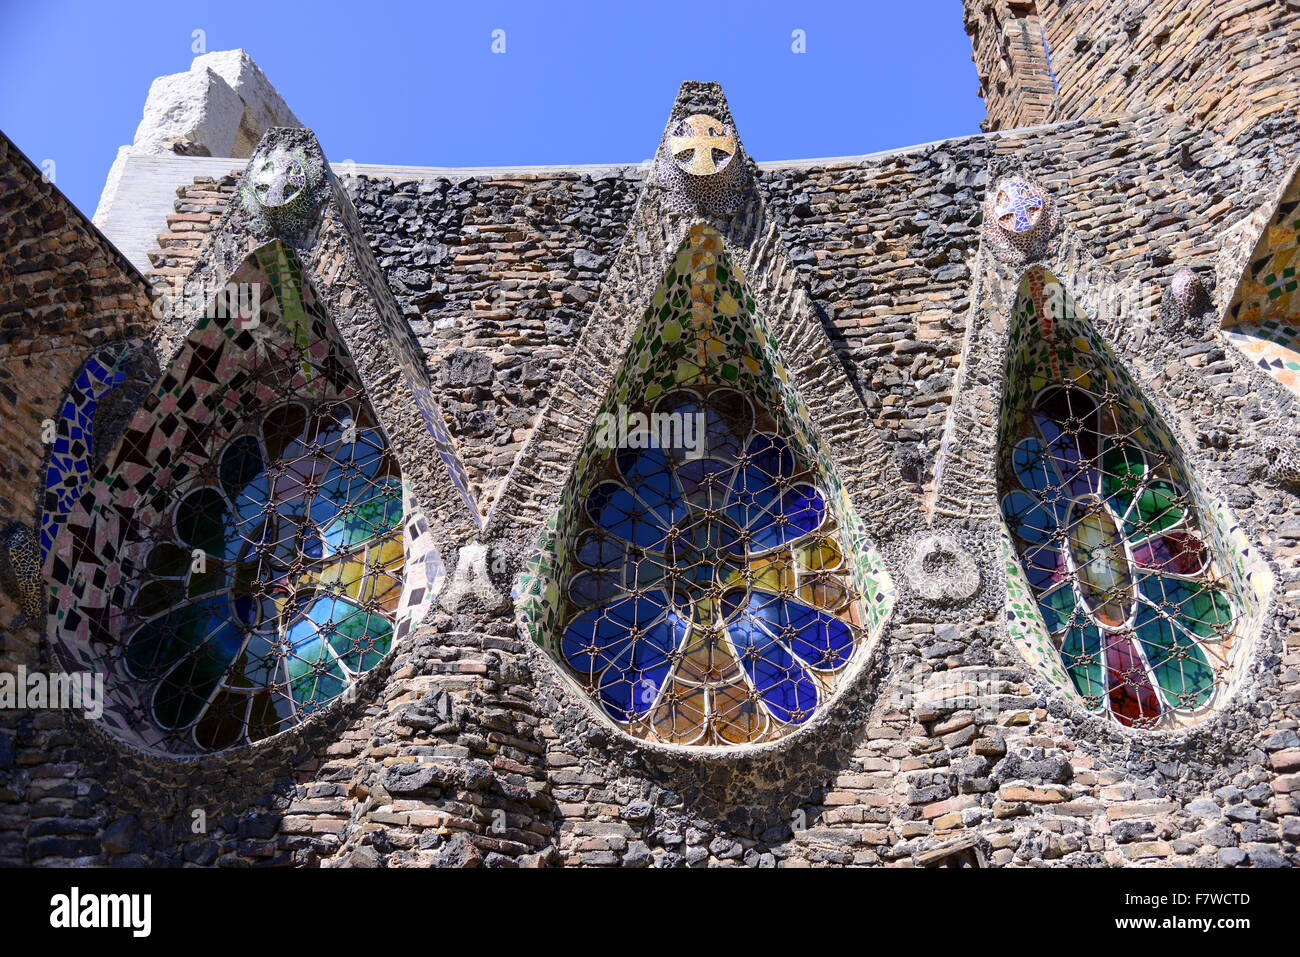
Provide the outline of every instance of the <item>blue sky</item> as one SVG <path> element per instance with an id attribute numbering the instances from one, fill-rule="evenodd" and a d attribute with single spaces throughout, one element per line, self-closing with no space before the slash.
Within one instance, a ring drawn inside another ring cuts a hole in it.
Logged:
<path id="1" fill-rule="evenodd" d="M 721 81 L 748 152 L 759 160 L 861 154 L 977 132 L 984 113 L 959 0 L 822 3 L 662 3 L 458 2 L 364 2 L 299 4 L 229 0 L 209 4 L 0 0 L 0 127 L 37 163 L 53 159 L 57 185 L 89 216 L 118 147 L 133 140 L 152 78 L 189 69 L 194 30 L 203 30 L 207 52 L 242 47 L 254 58 L 302 121 L 315 130 L 330 160 L 413 165 L 466 166 L 636 162 L 653 154 L 679 82 L 688 79 Z M 505 30 L 505 54 L 492 53 L 492 32 Z M 792 53 L 794 30 L 804 30 L 806 53 Z"/>

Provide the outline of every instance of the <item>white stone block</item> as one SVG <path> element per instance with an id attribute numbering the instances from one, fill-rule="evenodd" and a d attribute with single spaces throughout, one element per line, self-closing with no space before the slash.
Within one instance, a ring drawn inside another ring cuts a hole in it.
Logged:
<path id="1" fill-rule="evenodd" d="M 153 81 L 132 146 L 121 149 L 107 179 L 93 220 L 98 224 L 105 222 L 115 201 L 122 169 L 127 156 L 169 153 L 175 140 L 188 140 L 200 156 L 249 158 L 264 132 L 271 127 L 302 127 L 301 123 L 253 60 L 241 49 L 208 53 L 195 58 L 188 71 L 160 77 Z"/>

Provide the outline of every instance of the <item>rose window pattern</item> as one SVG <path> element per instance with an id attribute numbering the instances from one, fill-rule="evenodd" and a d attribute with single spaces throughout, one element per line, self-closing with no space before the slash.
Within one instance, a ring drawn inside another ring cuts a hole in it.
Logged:
<path id="1" fill-rule="evenodd" d="M 1246 618 L 1240 567 L 1222 568 L 1223 539 L 1205 519 L 1174 443 L 1124 374 L 1115 370 L 1103 344 L 1080 317 L 1051 275 L 1036 269 L 1025 282 L 1013 322 L 1024 333 L 1015 383 L 1017 412 L 1004 418 L 1001 511 L 1010 535 L 1009 598 L 1012 618 L 1027 604 L 1036 609 L 1047 635 L 1036 651 L 1050 676 L 1061 676 L 1087 708 L 1134 728 L 1170 727 L 1197 721 L 1221 700 Z"/>
<path id="2" fill-rule="evenodd" d="M 1076 688 L 1092 709 L 1105 706 L 1120 723 L 1150 727 L 1168 708 L 1194 713 L 1210 702 L 1215 692 L 1215 663 L 1224 663 L 1219 648 L 1233 633 L 1236 617 L 1232 601 L 1211 566 L 1211 554 L 1198 532 L 1187 490 L 1173 480 L 1164 458 L 1146 452 L 1118 424 L 1105 399 L 1077 386 L 1046 389 L 1034 404 L 1033 434 L 1017 443 L 1012 456 L 1017 487 L 1003 497 L 1002 506 L 1049 632 L 1060 641 L 1060 654 Z"/>
<path id="3" fill-rule="evenodd" d="M 143 621 L 128 634 L 121 655 L 126 674 L 152 688 L 148 698 L 153 719 L 165 730 L 192 728 L 196 744 L 208 750 L 265 737 L 296 716 L 303 718 L 341 694 L 356 677 L 372 668 L 390 650 L 404 562 L 402 483 L 381 432 L 360 405 L 287 403 L 270 409 L 252 428 L 229 438 L 216 459 L 215 481 L 196 485 L 177 501 L 169 536 L 151 546 L 131 612 Z"/>
<path id="4" fill-rule="evenodd" d="M 740 272 L 722 251 L 722 238 L 706 227 L 695 227 L 653 298 L 564 496 L 516 590 L 522 625 L 609 720 L 631 736 L 666 744 L 721 747 L 772 741 L 807 725 L 860 666 L 892 607 L 894 590 L 813 428 Z"/>
<path id="5" fill-rule="evenodd" d="M 657 402 L 655 413 L 700 416 L 705 425 L 707 456 L 693 459 L 673 449 L 627 449 L 612 456 L 606 474 L 588 493 L 575 553 L 577 570 L 568 581 L 567 598 L 573 613 L 560 641 L 564 658 L 615 722 L 631 726 L 648 725 L 664 740 L 691 744 L 704 736 L 718 743 L 737 743 L 767 737 L 808 720 L 855 652 L 862 621 L 834 523 L 823 495 L 775 422 L 760 420 L 745 395 L 720 388 L 704 395 L 691 390 L 670 391 Z"/>
<path id="6" fill-rule="evenodd" d="M 256 315 L 214 309 L 200 316 L 76 501 L 54 542 L 43 570 L 53 587 L 51 624 L 55 652 L 64 671 L 95 671 L 105 676 L 104 724 L 112 733 L 147 751 L 187 755 L 249 745 L 296 726 L 354 688 L 425 614 L 445 575 L 429 529 L 413 500 L 343 343 L 288 248 L 272 242 L 249 257 L 232 281 L 258 293 Z"/>

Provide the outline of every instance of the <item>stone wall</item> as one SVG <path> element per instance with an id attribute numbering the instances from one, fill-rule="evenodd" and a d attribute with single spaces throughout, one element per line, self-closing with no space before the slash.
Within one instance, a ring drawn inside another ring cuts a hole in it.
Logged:
<path id="1" fill-rule="evenodd" d="M 616 739 L 553 672 L 537 668 L 563 861 L 586 865 L 926 864 L 977 845 L 990 863 L 1272 865 L 1296 864 L 1297 676 L 1300 642 L 1294 611 L 1281 596 L 1295 593 L 1294 499 L 1261 481 L 1257 444 L 1294 420 L 1293 400 L 1259 380 L 1206 325 L 1185 340 L 1145 325 L 1105 327 L 1151 394 L 1167 405 L 1181 439 L 1277 562 L 1280 604 L 1257 653 L 1252 687 L 1223 719 L 1175 744 L 1112 732 L 1047 692 L 1005 637 L 997 585 L 986 578 L 981 600 L 962 610 L 899 608 L 890 621 L 888 644 L 869 675 L 843 695 L 819 735 L 801 740 L 797 753 L 777 750 L 730 760 L 662 756 Z M 1182 125 L 1152 121 L 1080 123 L 941 145 L 856 166 L 771 173 L 762 181 L 795 263 L 869 409 L 905 464 L 918 448 L 926 476 L 956 385 L 983 423 L 996 413 L 1001 360 L 988 354 L 960 370 L 965 317 L 978 313 L 985 338 L 1005 319 L 1016 276 L 1002 277 L 999 298 L 975 270 L 979 197 L 1000 172 L 1027 168 L 1063 201 L 1068 228 L 1110 284 L 1135 283 L 1150 316 L 1174 267 L 1193 264 L 1213 284 L 1219 235 L 1273 193 L 1297 145 L 1285 131 L 1229 158 Z M 988 494 L 993 471 L 969 469 L 953 454 L 936 518 L 968 514 L 956 500 Z M 972 548 L 988 533 L 963 519 L 953 529 Z M 1198 163 L 1181 164 L 1184 142 Z M 923 336 L 929 316 L 937 331 Z"/>
<path id="2" fill-rule="evenodd" d="M 1259 689 L 1222 726 L 1175 747 L 1141 744 L 1070 711 L 1036 682 L 1002 632 L 1002 613 L 991 611 L 894 617 L 888 649 L 867 677 L 837 705 L 836 730 L 789 751 L 727 759 L 665 756 L 623 741 L 603 726 L 542 658 L 519 645 L 501 615 L 498 674 L 515 677 L 500 739 L 528 754 L 532 781 L 539 736 L 558 859 L 584 865 L 918 863 L 977 844 L 993 864 L 1049 862 L 1103 865 L 1131 862 L 1271 866 L 1295 860 L 1296 670 L 1300 641 L 1290 609 L 1280 610 L 1259 653 Z M 916 455 L 914 491 L 920 497 L 954 390 L 974 275 L 980 197 L 996 173 L 1026 167 L 1060 196 L 1070 228 L 1113 280 L 1137 283 L 1152 307 L 1176 265 L 1193 264 L 1213 285 L 1219 235 L 1273 193 L 1297 145 L 1285 130 L 1230 155 L 1185 126 L 1153 119 L 1132 124 L 1098 122 L 957 142 L 845 167 L 763 172 L 760 182 L 797 267 L 864 402 L 900 454 L 899 478 Z M 1183 396 L 1170 409 L 1182 437 L 1239 507 L 1264 520 L 1251 525 L 1282 571 L 1284 594 L 1294 589 L 1293 501 L 1234 465 L 1263 434 L 1282 427 L 1290 410 L 1275 388 L 1261 410 L 1244 410 L 1250 429 L 1232 424 L 1219 395 L 1248 396 L 1258 383 L 1204 328 L 1198 340 L 1151 352 L 1156 329 L 1131 331 L 1121 354 L 1146 374 L 1142 384 L 1158 396 Z M 497 779 L 475 800 L 427 772 L 413 771 L 405 799 L 381 791 L 379 811 L 362 813 L 348 841 L 400 844 L 404 862 L 479 860 L 492 837 L 480 833 Z M 410 764 L 456 734 L 444 721 L 442 735 L 416 732 L 408 747 L 382 760 Z M 452 853 L 427 828 L 450 821 L 467 835 Z M 1177 374 L 1180 367 L 1201 368 L 1208 350 L 1220 365 L 1207 381 Z M 491 737 L 475 740 L 470 753 L 496 761 Z M 956 465 L 949 480 L 987 486 L 992 477 L 970 478 Z M 991 389 L 980 399 L 986 416 L 997 406 Z M 966 381 L 969 388 L 994 364 L 982 363 Z"/>
<path id="3" fill-rule="evenodd" d="M 875 528 L 897 581 L 925 514 L 978 555 L 982 587 L 966 604 L 938 607 L 905 590 L 876 657 L 797 744 L 721 755 L 670 753 L 632 743 L 611 730 L 517 629 L 508 595 L 518 548 L 545 508 L 542 476 L 563 475 L 583 427 L 557 418 L 596 399 L 574 393 L 607 373 L 590 362 L 614 354 L 684 218 L 661 215 L 637 171 L 411 181 L 351 179 L 334 199 L 321 234 L 301 241 L 306 271 L 319 282 L 365 376 L 384 368 L 380 315 L 410 327 L 484 513 L 504 488 L 480 544 L 493 560 L 476 567 L 473 544 L 444 555 L 455 571 L 439 608 L 366 680 L 356 701 L 260 748 L 181 763 L 130 753 L 76 716 L 35 714 L 18 737 L 0 737 L 1 788 L 4 862 L 372 866 L 569 864 L 599 866 L 927 864 L 970 853 L 993 864 L 1274 866 L 1300 863 L 1300 618 L 1300 506 L 1292 492 L 1267 482 L 1262 447 L 1293 424 L 1296 404 L 1225 344 L 1211 319 L 1168 329 L 1153 323 L 1169 275 L 1192 266 L 1211 289 L 1234 284 L 1245 252 L 1225 253 L 1223 238 L 1271 197 L 1300 150 L 1293 124 L 1267 119 L 1231 146 L 1174 116 L 1079 121 L 953 141 L 858 161 L 756 170 L 757 195 L 724 228 L 745 259 L 780 334 L 807 345 L 796 372 L 837 401 L 831 438 L 842 446 L 862 436 L 849 464 L 897 508 Z M 1142 388 L 1161 408 L 1200 476 L 1237 512 L 1279 581 L 1242 695 L 1220 716 L 1176 741 L 1117 731 L 1070 707 L 1027 666 L 1005 633 L 1002 583 L 982 502 L 995 479 L 972 442 L 949 449 L 938 485 L 935 467 L 949 417 L 989 425 L 1000 397 L 998 335 L 1017 276 L 992 266 L 980 243 L 981 205 L 989 185 L 1009 171 L 1043 182 L 1060 206 L 1068 245 L 1087 266 L 1073 281 L 1137 286 L 1143 317 L 1093 317 Z M 159 253 L 151 277 L 222 277 L 248 243 L 241 212 L 224 215 L 235 180 L 185 188 Z M 380 418 L 398 414 L 388 395 L 375 397 Z M 424 455 L 413 471 L 440 482 Z M 207 830 L 194 833 L 194 810 L 205 811 Z"/>
<path id="4" fill-rule="evenodd" d="M 1300 9 L 1285 0 L 1159 0 L 1122 4 L 1106 0 L 965 0 L 965 19 L 988 112 L 985 129 L 994 130 L 1069 119 L 1096 119 L 1113 113 L 1161 115 L 1172 112 L 1215 130 L 1229 143 L 1261 119 L 1287 117 L 1300 103 L 1300 43 Z M 1045 37 L 1047 55 L 1027 51 Z"/>
<path id="5" fill-rule="evenodd" d="M 586 175 L 515 174 L 401 183 L 350 176 L 348 191 L 402 312 L 421 344 L 438 391 L 438 402 L 456 437 L 482 513 L 489 511 L 498 488 L 534 423 L 550 383 L 560 371 L 621 238 L 640 186 L 638 171 L 631 169 L 595 180 Z"/>
<path id="6" fill-rule="evenodd" d="M 1151 118 L 1120 124 L 1110 121 L 1061 124 L 1040 133 L 965 138 L 858 162 L 760 170 L 758 181 L 798 270 L 875 425 L 893 438 L 899 477 L 916 491 L 927 492 L 965 334 L 970 273 L 990 170 L 1023 168 L 1061 194 L 1071 222 L 1101 262 L 1115 269 L 1137 268 L 1132 278 L 1157 299 L 1172 264 L 1209 266 L 1217 251 L 1216 235 L 1264 199 L 1297 147 L 1295 136 L 1267 125 L 1259 138 L 1231 155 L 1185 124 Z M 417 336 L 439 389 L 439 403 L 457 439 L 484 513 L 535 421 L 617 248 L 640 183 L 639 169 L 597 179 L 539 174 L 400 182 L 348 176 L 349 194 L 404 316 Z M 179 198 L 148 277 L 155 287 L 185 273 L 234 186 L 201 178 Z M 1145 216 L 1154 228 L 1131 229 Z"/>
<path id="7" fill-rule="evenodd" d="M 150 327 L 149 302 L 144 279 L 6 137 L 0 133 L 0 449 L 0 528 L 16 523 L 35 531 L 48 451 L 42 423 L 57 417 L 64 391 L 91 351 L 110 342 L 141 337 Z M 67 826 L 50 823 L 65 819 L 94 792 L 89 784 L 76 782 L 62 759 L 74 741 L 64 729 L 64 717 L 56 712 L 30 713 L 0 708 L 0 864 L 13 864 L 40 857 L 44 835 L 69 834 L 74 843 L 88 828 L 81 818 Z M 12 593 L 0 588 L 0 672 L 48 668 L 49 652 L 34 623 L 26 623 Z"/>

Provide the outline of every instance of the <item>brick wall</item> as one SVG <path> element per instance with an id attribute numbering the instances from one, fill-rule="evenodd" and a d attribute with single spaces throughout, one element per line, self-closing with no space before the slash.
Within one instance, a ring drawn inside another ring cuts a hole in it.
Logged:
<path id="1" fill-rule="evenodd" d="M 47 450 L 41 439 L 41 423 L 56 414 L 59 399 L 90 351 L 113 340 L 143 335 L 149 328 L 148 298 L 143 278 L 9 140 L 0 133 L 0 448 L 0 525 L 13 521 L 30 525 L 36 520 L 37 492 L 43 481 L 43 464 Z M 29 658 L 34 634 L 29 628 L 18 634 L 10 629 L 18 611 L 9 597 L 0 592 L 0 623 L 5 633 L 4 647 L 0 648 L 0 669 L 10 669 Z"/>
<path id="2" fill-rule="evenodd" d="M 56 415 L 63 392 L 92 350 L 113 340 L 142 336 L 149 328 L 149 302 L 144 279 L 6 137 L 0 133 L 0 450 L 0 525 L 17 522 L 32 526 L 37 518 L 37 489 L 42 485 L 46 448 L 41 439 L 43 421 Z M 61 713 L 0 710 L 0 865 L 31 860 L 31 849 L 53 839 L 69 857 L 99 844 L 85 835 L 98 826 L 88 820 L 86 798 L 94 793 L 93 782 L 75 779 L 76 765 L 62 763 L 72 752 L 73 741 Z M 9 595 L 0 590 L 0 671 L 48 667 L 48 652 L 34 626 L 16 627 L 19 609 Z"/>
<path id="3" fill-rule="evenodd" d="M 965 30 L 971 35 L 980 83 L 979 93 L 986 101 L 988 116 L 982 127 L 992 130 L 1039 124 L 1046 121 L 1057 101 L 1045 46 L 1043 28 L 1033 1 L 985 0 L 966 4 Z"/>
<path id="4" fill-rule="evenodd" d="M 166 229 L 157 236 L 158 247 L 148 253 L 151 266 L 146 275 L 153 295 L 158 295 L 164 288 L 186 277 L 197 259 L 202 243 L 233 197 L 237 170 L 224 177 L 201 176 L 178 188 L 173 213 L 166 216 Z"/>
<path id="5" fill-rule="evenodd" d="M 1293 112 L 1300 101 L 1300 6 L 1285 0 L 1141 0 L 1124 4 L 1108 0 L 965 0 L 965 19 L 988 112 L 985 129 L 994 130 L 1058 120 L 1097 118 L 1116 113 L 1178 113 L 1218 131 L 1229 142 L 1260 120 Z M 1037 26 L 1045 37 L 1058 89 L 1048 107 L 1047 57 L 1028 53 L 1021 41 L 1026 34 L 1038 45 Z"/>

